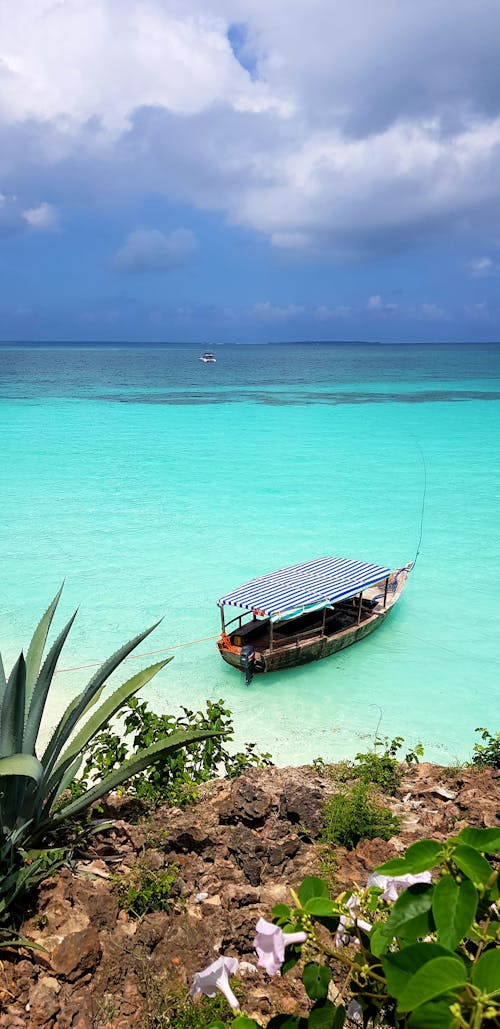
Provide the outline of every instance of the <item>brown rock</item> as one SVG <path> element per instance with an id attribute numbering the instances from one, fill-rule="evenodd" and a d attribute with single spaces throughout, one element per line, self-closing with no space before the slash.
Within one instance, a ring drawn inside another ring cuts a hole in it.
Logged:
<path id="1" fill-rule="evenodd" d="M 55 950 L 52 955 L 52 966 L 55 972 L 73 981 L 79 978 L 87 972 L 94 970 L 101 954 L 101 947 L 98 934 L 94 926 L 87 929 L 69 934 Z"/>
<path id="2" fill-rule="evenodd" d="M 44 976 L 37 983 L 33 983 L 29 992 L 29 998 L 30 1018 L 29 1025 L 30 1029 L 38 1029 L 38 1027 L 44 1026 L 56 1016 L 60 1009 L 60 1005 L 59 994 L 61 989 L 60 985 L 56 979 L 52 977 Z"/>

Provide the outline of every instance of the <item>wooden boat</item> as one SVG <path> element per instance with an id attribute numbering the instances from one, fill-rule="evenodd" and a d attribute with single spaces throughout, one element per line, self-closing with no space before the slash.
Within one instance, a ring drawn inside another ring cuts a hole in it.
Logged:
<path id="1" fill-rule="evenodd" d="M 246 583 L 217 601 L 221 612 L 222 632 L 217 644 L 221 656 L 229 664 L 246 672 L 246 681 L 250 681 L 254 672 L 269 672 L 293 667 L 329 656 L 367 636 L 382 624 L 401 595 L 413 562 L 394 570 L 373 564 L 335 557 L 325 557 L 281 569 Z M 243 609 L 241 613 L 227 623 L 225 619 L 225 607 Z"/>

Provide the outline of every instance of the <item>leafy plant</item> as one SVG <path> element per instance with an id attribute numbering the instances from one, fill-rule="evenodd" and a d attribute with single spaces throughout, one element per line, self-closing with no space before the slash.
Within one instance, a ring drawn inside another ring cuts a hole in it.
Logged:
<path id="1" fill-rule="evenodd" d="M 423 746 L 420 742 L 413 748 L 409 749 L 403 757 L 398 756 L 405 742 L 403 737 L 397 736 L 391 740 L 387 737 L 377 738 L 369 751 L 357 753 L 353 762 L 348 760 L 341 762 L 336 766 L 334 776 L 338 781 L 348 781 L 354 779 L 358 779 L 366 783 L 371 783 L 378 786 L 386 792 L 392 794 L 396 793 L 403 776 L 403 770 L 401 766 L 403 762 L 408 766 L 419 761 L 424 752 Z"/>
<path id="2" fill-rule="evenodd" d="M 403 1029 L 497 1029 L 500 1024 L 500 930 L 498 865 L 489 859 L 500 850 L 500 827 L 488 829 L 467 828 L 445 841 L 425 839 L 410 846 L 403 857 L 389 861 L 377 869 L 377 885 L 351 891 L 331 901 L 326 883 L 315 877 L 308 877 L 292 897 L 294 906 L 279 904 L 272 910 L 274 921 L 287 933 L 302 930 L 307 933 L 306 960 L 301 977 L 311 1005 L 308 1017 L 277 1015 L 269 1021 L 267 1029 L 340 1029 L 346 1022 Z M 329 985 L 339 966 L 344 968 L 336 1005 L 328 999 Z M 231 1023 L 232 1029 L 254 1029 L 259 1024 L 245 1016 L 239 1016 Z M 408 884 L 393 904 L 387 897 L 395 883 Z M 301 956 L 298 946 L 282 967 L 283 973 L 295 965 Z"/>
<path id="3" fill-rule="evenodd" d="M 352 851 L 361 840 L 379 838 L 388 840 L 399 831 L 400 821 L 386 808 L 380 805 L 371 798 L 370 789 L 366 783 L 361 781 L 350 787 L 344 787 L 326 802 L 323 809 L 323 825 L 322 836 L 325 843 L 343 846 Z"/>
<path id="4" fill-rule="evenodd" d="M 0 659 L 0 919 L 5 916 L 18 894 L 42 876 L 44 859 L 39 851 L 34 857 L 26 850 L 70 818 L 78 814 L 165 754 L 172 755 L 184 746 L 219 734 L 211 729 L 179 729 L 174 725 L 162 737 L 121 762 L 109 775 L 87 786 L 80 796 L 64 801 L 65 792 L 76 776 L 87 748 L 116 713 L 172 659 L 168 658 L 140 671 L 120 686 L 90 714 L 92 708 L 98 701 L 109 678 L 122 662 L 149 634 L 156 626 L 151 627 L 127 643 L 101 665 L 84 689 L 67 707 L 41 756 L 36 753 L 37 738 L 57 663 L 76 614 L 72 615 L 44 657 L 48 633 L 61 595 L 60 589 L 36 628 L 25 659 L 22 652 L 7 679 Z"/>
<path id="5" fill-rule="evenodd" d="M 121 909 L 125 911 L 133 918 L 141 918 L 144 914 L 155 911 L 168 911 L 171 905 L 171 898 L 172 888 L 178 877 L 179 870 L 177 866 L 171 865 L 164 869 L 152 870 L 143 862 L 139 862 L 122 875 L 116 875 L 113 879 L 118 895 L 118 902 Z"/>
<path id="6" fill-rule="evenodd" d="M 481 727 L 474 730 L 481 733 L 481 739 L 485 742 L 482 744 L 476 743 L 473 748 L 472 765 L 476 767 L 491 767 L 495 769 L 500 769 L 500 732 L 493 735 L 486 729 Z"/>
<path id="7" fill-rule="evenodd" d="M 163 754 L 160 759 L 153 760 L 148 768 L 139 776 L 134 777 L 126 787 L 153 807 L 163 802 L 181 806 L 198 798 L 198 785 L 219 774 L 232 779 L 249 766 L 262 767 L 271 763 L 269 754 L 256 752 L 254 744 L 247 744 L 244 751 L 231 754 L 225 743 L 234 731 L 231 713 L 224 705 L 223 700 L 207 701 L 206 711 L 193 711 L 183 706 L 180 718 L 169 714 L 159 715 L 149 709 L 147 702 L 140 702 L 134 697 L 122 708 L 120 731 L 107 730 L 97 736 L 90 747 L 81 779 L 75 781 L 74 787 L 77 792 L 86 790 L 94 778 L 109 774 L 123 759 L 123 752 L 130 748 L 149 748 L 176 728 L 188 731 L 196 730 L 201 736 L 185 746 L 181 752 Z"/>

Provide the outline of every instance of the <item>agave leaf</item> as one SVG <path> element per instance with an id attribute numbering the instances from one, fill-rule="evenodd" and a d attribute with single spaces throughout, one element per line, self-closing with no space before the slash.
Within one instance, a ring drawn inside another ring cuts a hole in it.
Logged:
<path id="1" fill-rule="evenodd" d="M 0 713 L 0 757 L 22 752 L 24 722 L 26 667 L 23 654 L 21 653 L 10 674 L 4 694 L 2 706 Z"/>
<path id="2" fill-rule="evenodd" d="M 19 753 L 0 758 L 0 779 L 5 776 L 17 776 L 28 777 L 34 780 L 38 783 L 42 782 L 44 770 L 40 762 L 34 755 Z"/>
<path id="3" fill-rule="evenodd" d="M 159 621 L 152 626 L 131 640 L 119 649 L 108 659 L 103 663 L 76 700 L 72 701 L 62 716 L 41 759 L 47 774 L 50 774 L 59 756 L 63 750 L 77 723 L 89 707 L 94 698 L 102 688 L 106 681 L 119 665 L 158 625 Z"/>
<path id="4" fill-rule="evenodd" d="M 27 652 L 26 661 L 26 720 L 28 715 L 30 705 L 35 686 L 39 673 L 43 654 L 48 634 L 62 591 L 64 583 L 59 590 L 41 619 L 34 633 Z"/>
<path id="5" fill-rule="evenodd" d="M 83 810 L 148 766 L 158 757 L 165 753 L 171 753 L 191 743 L 222 735 L 221 731 L 183 730 L 166 737 L 123 762 L 121 766 L 110 774 L 80 797 L 66 805 L 55 814 L 50 821 L 56 824 Z M 45 829 L 45 825 L 40 827 Z"/>
<path id="6" fill-rule="evenodd" d="M 129 698 L 145 685 L 167 664 L 174 658 L 169 657 L 142 670 L 115 690 L 111 696 L 97 709 L 80 730 L 55 766 L 52 774 L 47 784 L 47 790 L 51 791 L 73 760 L 75 756 L 84 751 L 88 744 L 95 735 L 102 730 L 107 723 Z"/>
<path id="7" fill-rule="evenodd" d="M 59 657 L 64 644 L 75 619 L 77 611 L 75 611 L 51 647 L 42 667 L 34 688 L 24 732 L 24 742 L 23 749 L 25 753 L 34 753 L 36 743 L 48 693 Z"/>

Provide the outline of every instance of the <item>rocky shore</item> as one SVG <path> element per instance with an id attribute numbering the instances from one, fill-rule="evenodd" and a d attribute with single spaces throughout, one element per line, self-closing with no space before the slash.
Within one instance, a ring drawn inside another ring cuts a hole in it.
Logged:
<path id="1" fill-rule="evenodd" d="M 163 807 L 146 821 L 134 818 L 134 802 L 126 798 L 108 798 L 105 814 L 115 819 L 113 827 L 94 839 L 84 856 L 43 883 L 19 932 L 44 949 L 4 952 L 0 966 L 0 1027 L 7 1029 L 124 1029 L 168 1026 L 168 998 L 188 989 L 194 974 L 222 954 L 238 956 L 249 963 L 241 979 L 241 1005 L 263 1024 L 275 1010 L 299 1012 L 304 1001 L 298 976 L 268 978 L 256 965 L 252 947 L 256 921 L 277 903 L 290 901 L 289 888 L 299 885 L 305 874 L 320 874 L 324 852 L 320 840 L 322 803 L 339 787 L 327 770 L 269 767 L 249 770 L 234 781 L 216 780 L 202 788 L 200 801 L 184 810 Z M 389 841 L 361 841 L 352 853 L 338 847 L 335 852 L 335 891 L 357 884 L 364 885 L 372 869 L 422 837 L 441 839 L 467 825 L 492 826 L 500 825 L 500 771 L 465 769 L 453 771 L 424 763 L 407 768 L 396 796 L 380 796 L 383 803 L 401 818 L 401 832 Z M 117 878 L 139 864 L 154 871 L 176 867 L 170 910 L 134 918 L 119 908 Z"/>

